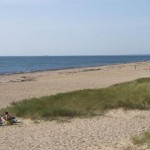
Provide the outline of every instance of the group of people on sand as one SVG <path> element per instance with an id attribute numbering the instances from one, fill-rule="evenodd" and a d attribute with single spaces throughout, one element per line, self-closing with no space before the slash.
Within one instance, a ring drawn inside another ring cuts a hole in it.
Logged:
<path id="1" fill-rule="evenodd" d="M 15 117 L 11 116 L 8 112 L 3 113 L 5 114 L 0 118 L 0 125 L 12 125 L 16 120 L 15 121 Z"/>

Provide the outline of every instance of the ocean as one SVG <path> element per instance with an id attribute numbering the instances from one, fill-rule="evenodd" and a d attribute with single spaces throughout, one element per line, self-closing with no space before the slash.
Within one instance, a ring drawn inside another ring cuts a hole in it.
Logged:
<path id="1" fill-rule="evenodd" d="M 101 66 L 115 64 L 126 63 L 137 62 L 146 61 L 150 61 L 150 55 L 131 55 L 133 56 L 128 55 L 126 56 L 8 56 L 10 57 L 4 56 L 0 56 L 0 74 L 13 74 L 18 73 L 33 72 L 40 71 L 55 70 L 73 68 L 88 67 L 97 66 Z"/>

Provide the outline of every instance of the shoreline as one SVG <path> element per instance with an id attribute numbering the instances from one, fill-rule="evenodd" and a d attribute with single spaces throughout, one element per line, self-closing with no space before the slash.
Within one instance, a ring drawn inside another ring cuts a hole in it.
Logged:
<path id="1" fill-rule="evenodd" d="M 89 67 L 69 69 L 50 71 L 37 72 L 16 74 L 6 75 L 0 75 L 0 87 L 1 91 L 0 96 L 1 100 L 0 101 L 0 108 L 2 108 L 8 106 L 11 102 L 18 101 L 35 97 L 39 97 L 52 95 L 60 93 L 86 89 L 92 89 L 108 87 L 109 86 L 120 83 L 125 82 L 131 81 L 139 78 L 146 77 L 150 77 L 149 67 L 150 65 L 150 61 L 146 62 L 131 63 L 123 64 L 119 64 L 103 66 Z"/>
<path id="2" fill-rule="evenodd" d="M 88 66 L 78 67 L 71 67 L 67 68 L 53 69 L 41 70 L 29 71 L 25 72 L 21 71 L 19 72 L 5 73 L 0 73 L 0 76 L 11 75 L 21 74 L 36 73 L 44 72 L 57 71 L 62 71 L 76 69 L 92 68 L 96 68 L 108 66 L 121 65 L 132 64 L 147 63 L 145 62 L 149 63 L 150 61 L 150 60 L 148 61 L 144 60 L 146 61 L 134 61 L 136 62 L 132 61 L 134 62 L 120 63 L 116 63 L 99 65 Z"/>

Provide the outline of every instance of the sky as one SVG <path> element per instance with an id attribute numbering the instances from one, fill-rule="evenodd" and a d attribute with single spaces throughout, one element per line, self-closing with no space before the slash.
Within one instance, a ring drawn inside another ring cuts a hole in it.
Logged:
<path id="1" fill-rule="evenodd" d="M 118 55 L 141 54 L 150 54 L 150 0 L 0 0 L 0 56 L 31 56 L 48 55 L 52 56 L 67 55 Z"/>

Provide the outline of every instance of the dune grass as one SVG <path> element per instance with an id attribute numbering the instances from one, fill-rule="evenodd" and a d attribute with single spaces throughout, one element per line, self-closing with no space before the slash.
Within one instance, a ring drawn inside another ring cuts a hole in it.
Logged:
<path id="1" fill-rule="evenodd" d="M 122 108 L 129 109 L 149 109 L 150 107 L 150 78 L 143 78 L 134 81 L 115 85 L 110 87 L 101 89 L 83 90 L 65 93 L 63 93 L 51 96 L 47 96 L 39 98 L 33 98 L 29 100 L 24 100 L 20 102 L 15 102 L 11 104 L 12 105 L 8 107 L 0 110 L 0 113 L 7 111 L 19 117 L 29 118 L 36 119 L 48 119 L 62 116 L 67 117 L 84 116 L 98 114 L 96 113 L 101 112 L 110 109 L 114 109 L 122 107 Z"/>
<path id="2" fill-rule="evenodd" d="M 132 140 L 133 144 L 141 146 L 146 144 L 146 146 L 147 144 L 149 148 L 150 146 L 150 132 L 145 132 L 144 134 L 137 136 L 133 137 Z"/>

